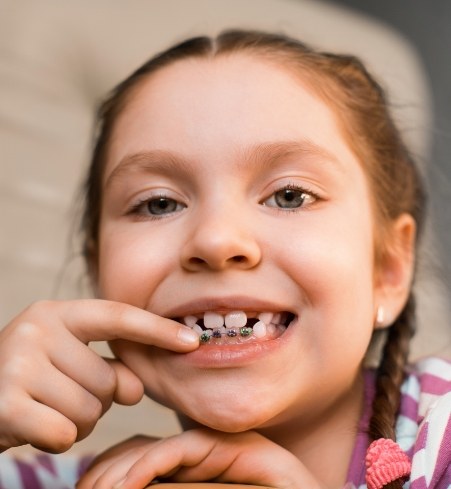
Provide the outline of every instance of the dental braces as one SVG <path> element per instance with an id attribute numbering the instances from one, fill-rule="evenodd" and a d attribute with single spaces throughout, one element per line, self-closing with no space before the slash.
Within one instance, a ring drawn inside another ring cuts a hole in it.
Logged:
<path id="1" fill-rule="evenodd" d="M 240 337 L 246 337 L 251 336 L 254 330 L 250 327 L 245 326 L 240 328 L 233 328 L 229 329 L 222 333 L 220 330 L 214 330 L 210 333 L 205 331 L 201 334 L 199 338 L 202 343 L 206 343 L 210 341 L 211 338 L 219 339 L 223 336 L 233 337 L 237 337 L 239 333 Z"/>

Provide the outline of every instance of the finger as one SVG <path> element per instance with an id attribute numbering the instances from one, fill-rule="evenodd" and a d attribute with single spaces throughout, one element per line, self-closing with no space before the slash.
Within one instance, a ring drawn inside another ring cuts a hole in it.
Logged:
<path id="1" fill-rule="evenodd" d="M 113 401 L 126 405 L 133 405 L 140 401 L 144 392 L 144 388 L 139 378 L 118 360 L 100 357 L 97 353 L 74 337 L 70 332 L 66 332 L 69 338 L 62 341 L 60 347 L 51 352 L 50 359 L 57 368 L 97 398 L 102 403 L 102 415 L 110 408 Z"/>
<path id="2" fill-rule="evenodd" d="M 20 422 L 14 424 L 14 436 L 19 442 L 11 446 L 17 446 L 28 443 L 37 448 L 54 453 L 60 453 L 66 451 L 75 443 L 77 434 L 77 429 L 74 423 L 57 411 L 30 398 L 26 398 L 14 404 L 15 416 Z"/>
<path id="3" fill-rule="evenodd" d="M 116 480 L 114 487 L 116 489 L 133 489 L 145 486 L 159 476 L 163 477 L 173 473 L 181 466 L 185 465 L 192 466 L 200 463 L 209 455 L 215 444 L 208 442 L 200 437 L 195 436 L 191 436 L 191 432 L 186 432 L 179 435 L 164 439 L 150 447 L 131 467 L 123 480 Z M 207 480 L 204 473 L 199 480 Z"/>
<path id="4" fill-rule="evenodd" d="M 116 388 L 114 394 L 114 402 L 124 405 L 133 405 L 138 403 L 142 398 L 144 394 L 144 386 L 139 377 L 120 361 L 112 359 L 106 359 L 109 365 L 114 371 L 116 376 L 117 382 Z"/>
<path id="5" fill-rule="evenodd" d="M 102 300 L 81 300 L 64 302 L 60 315 L 62 320 L 74 335 L 86 344 L 92 341 L 122 339 L 154 346 L 179 352 L 186 352 L 196 349 L 199 345 L 199 339 L 197 334 L 189 328 L 175 321 L 161 317 L 136 307 L 127 304 Z"/>
<path id="6" fill-rule="evenodd" d="M 97 478 L 93 486 L 93 489 L 110 489 L 114 487 L 115 483 L 119 480 L 123 480 L 126 475 L 128 470 L 137 460 L 141 458 L 146 449 L 145 447 L 134 450 L 114 459 L 114 463 L 109 464 L 101 474 Z"/>
<path id="7" fill-rule="evenodd" d="M 73 380 L 62 373 L 56 367 L 51 366 L 42 371 L 42 375 L 37 378 L 29 389 L 29 395 L 36 401 L 47 406 L 60 413 L 74 424 L 77 430 L 76 440 L 83 439 L 90 434 L 103 413 L 103 406 L 99 399 L 93 395 Z"/>
<path id="8" fill-rule="evenodd" d="M 110 487 L 111 488 L 114 481 L 124 477 L 127 469 L 120 469 L 119 466 L 118 461 L 125 457 L 122 455 L 117 455 L 95 465 L 93 468 L 89 468 L 78 481 L 76 485 L 76 489 L 92 489 L 100 486 L 102 477 L 106 481 L 108 480 L 107 475 L 109 473 L 112 480 Z"/>
<path id="9" fill-rule="evenodd" d="M 49 358 L 51 363 L 60 371 L 98 399 L 102 403 L 103 413 L 110 408 L 117 385 L 117 377 L 115 371 L 105 358 L 101 357 L 89 347 L 77 339 L 68 331 L 62 332 L 57 345 L 49 350 Z"/>
<path id="10" fill-rule="evenodd" d="M 207 430 L 192 430 L 162 441 L 149 449 L 129 470 L 124 481 L 118 486 L 122 489 L 133 489 L 144 486 L 159 476 L 172 475 L 171 480 L 179 482 L 190 482 L 213 479 L 219 482 L 227 482 L 262 485 L 284 489 L 293 489 L 300 487 L 319 488 L 318 483 L 307 469 L 294 455 L 266 439 L 254 433 L 247 433 L 232 435 L 221 434 Z"/>
<path id="11" fill-rule="evenodd" d="M 142 456 L 135 450 L 142 447 L 141 454 L 144 453 L 144 449 L 152 443 L 158 441 L 157 439 L 141 435 L 137 435 L 122 442 L 108 449 L 94 459 L 86 471 L 76 485 L 77 489 L 91 489 L 100 477 L 116 465 L 117 462 L 122 459 L 130 452 L 135 451 L 137 455 L 134 460 Z M 112 482 L 109 487 L 119 478 L 123 478 L 126 472 L 132 463 L 129 462 L 123 472 L 119 472 L 115 475 L 111 475 Z"/>

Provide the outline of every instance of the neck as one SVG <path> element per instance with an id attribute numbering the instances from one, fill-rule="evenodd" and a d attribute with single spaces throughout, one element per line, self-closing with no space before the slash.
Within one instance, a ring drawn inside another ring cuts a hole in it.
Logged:
<path id="1" fill-rule="evenodd" d="M 363 377 L 359 376 L 348 393 L 334 402 L 323 411 L 316 411 L 309 416 L 302 415 L 297 418 L 291 417 L 289 422 L 257 430 L 261 434 L 294 454 L 318 480 L 323 487 L 333 489 L 340 488 L 344 486 L 358 430 L 359 422 L 362 414 L 364 398 L 364 386 Z"/>

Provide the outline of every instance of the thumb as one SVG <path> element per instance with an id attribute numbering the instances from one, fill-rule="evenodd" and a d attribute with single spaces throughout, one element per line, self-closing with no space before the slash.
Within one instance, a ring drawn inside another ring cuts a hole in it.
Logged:
<path id="1" fill-rule="evenodd" d="M 116 384 L 116 388 L 113 399 L 117 403 L 123 405 L 135 405 L 141 400 L 144 394 L 144 386 L 140 379 L 125 365 L 120 360 L 108 358 L 106 360 L 115 372 L 117 381 Z"/>

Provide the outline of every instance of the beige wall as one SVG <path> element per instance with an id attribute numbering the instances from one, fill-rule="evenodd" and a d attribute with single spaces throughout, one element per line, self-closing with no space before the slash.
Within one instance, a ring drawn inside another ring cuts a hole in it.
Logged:
<path id="1" fill-rule="evenodd" d="M 94 0 L 27 0 L 1 0 L 0 5 L 0 150 L 0 324 L 4 324 L 28 304 L 40 298 L 73 298 L 89 295 L 79 256 L 68 256 L 67 242 L 73 219 L 72 211 L 75 193 L 87 162 L 93 108 L 101 95 L 153 53 L 173 42 L 197 34 L 217 32 L 221 28 L 234 26 L 280 30 L 320 47 L 359 54 L 384 81 L 400 109 L 396 112 L 416 153 L 427 156 L 429 140 L 425 128 L 429 127 L 430 107 L 427 81 L 414 51 L 403 38 L 387 28 L 351 12 L 317 0 Z M 147 401 L 133 408 L 116 407 L 105 416 L 92 436 L 74 450 L 97 449 L 138 432 L 166 435 L 178 430 L 174 416 L 166 410 Z M 423 322 L 429 324 L 431 317 L 438 328 L 445 328 L 443 301 L 440 297 L 440 288 L 427 274 L 423 277 L 429 294 L 423 307 Z M 438 350 L 443 346 L 436 335 L 425 329 L 416 346 L 417 354 L 426 340 L 432 349 Z M 104 352 L 104 345 L 95 347 Z"/>

